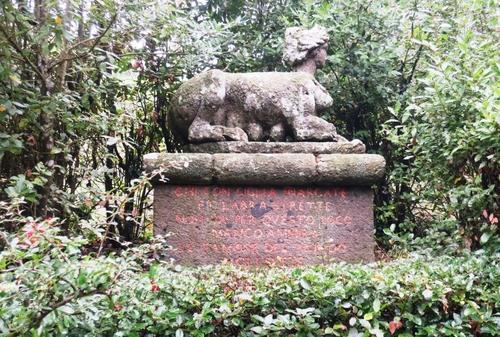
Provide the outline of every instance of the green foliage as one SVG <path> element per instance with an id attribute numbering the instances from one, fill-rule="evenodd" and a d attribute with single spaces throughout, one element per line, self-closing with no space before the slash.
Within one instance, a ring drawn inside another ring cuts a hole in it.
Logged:
<path id="1" fill-rule="evenodd" d="M 409 1 L 389 2 L 290 0 L 256 1 L 178 1 L 165 3 L 122 1 L 60 3 L 40 0 L 39 11 L 26 2 L 2 2 L 0 30 L 0 199 L 5 202 L 13 201 L 24 215 L 61 218 L 64 227 L 78 232 L 90 222 L 125 240 L 132 240 L 143 234 L 148 224 L 151 205 L 148 188 L 137 190 L 133 186 L 142 176 L 142 155 L 152 152 L 178 150 L 166 122 L 171 95 L 184 80 L 212 67 L 232 72 L 269 71 L 288 71 L 281 59 L 284 29 L 295 25 L 310 27 L 317 23 L 327 27 L 330 38 L 327 65 L 316 75 L 334 99 L 334 105 L 322 116 L 337 125 L 340 135 L 363 140 L 369 152 L 381 153 L 387 160 L 387 174 L 375 189 L 376 230 L 384 248 L 426 245 L 438 249 L 447 246 L 452 251 L 483 248 L 495 250 L 498 246 L 499 170 L 497 154 L 499 115 L 498 21 L 497 1 Z"/>
<path id="2" fill-rule="evenodd" d="M 399 14 L 398 9 L 379 2 L 368 3 L 360 1 L 334 2 L 323 1 L 319 3 L 315 1 L 306 1 L 293 24 L 304 25 L 320 24 L 327 27 L 330 38 L 328 62 L 318 77 L 320 82 L 327 88 L 334 99 L 334 103 L 329 112 L 328 118 L 339 128 L 339 132 L 349 139 L 358 138 L 364 142 L 370 152 L 380 151 L 381 141 L 379 130 L 380 123 L 387 119 L 387 107 L 398 93 L 398 87 L 405 74 L 403 72 L 408 65 L 399 61 L 398 39 L 393 34 L 399 30 Z"/>
<path id="3" fill-rule="evenodd" d="M 17 235 L 2 234 L 5 248 L 0 255 L 1 274 L 0 293 L 0 334 L 7 336 L 147 336 L 152 335 L 175 336 L 368 336 L 440 336 L 447 335 L 460 336 L 497 335 L 500 331 L 498 304 L 499 256 L 481 254 L 436 258 L 416 255 L 391 262 L 368 265 L 337 264 L 297 269 L 238 269 L 228 265 L 191 268 L 156 261 L 154 256 L 165 250 L 165 242 L 159 241 L 107 256 L 96 256 L 82 238 L 69 239 L 59 234 L 55 220 L 28 223 Z"/>
<path id="4" fill-rule="evenodd" d="M 487 247 L 498 250 L 498 222 L 500 174 L 497 151 L 500 144 L 499 130 L 500 118 L 498 114 L 500 89 L 498 85 L 499 43 L 494 33 L 498 28 L 498 8 L 488 1 L 466 2 L 456 6 L 454 2 L 443 1 L 422 4 L 418 11 L 419 20 L 414 42 L 421 45 L 425 57 L 419 70 L 418 80 L 404 104 L 396 105 L 393 111 L 394 118 L 388 131 L 388 139 L 405 151 L 405 161 L 397 168 L 403 171 L 401 178 L 411 186 L 403 200 L 413 209 L 413 223 L 407 223 L 401 230 L 414 232 L 418 236 L 423 237 L 436 230 L 459 239 L 458 249 Z"/>
<path id="5" fill-rule="evenodd" d="M 19 206 L 18 214 L 47 217 L 58 216 L 66 229 L 81 231 L 84 223 L 96 223 L 103 229 L 111 227 L 109 235 L 115 234 L 126 240 L 133 240 L 145 231 L 150 213 L 149 188 L 137 190 L 134 183 L 142 176 L 142 155 L 162 149 L 163 109 L 168 93 L 163 86 L 164 81 L 172 81 L 167 73 L 163 78 L 155 78 L 153 72 L 143 72 L 136 84 L 137 74 L 130 71 L 136 58 L 129 55 L 137 55 L 139 60 L 143 53 L 133 49 L 149 26 L 156 28 L 157 18 L 150 15 L 161 7 L 162 29 L 174 31 L 190 18 L 172 6 L 160 6 L 154 3 L 141 4 L 110 1 L 94 4 L 83 2 L 62 3 L 42 1 L 36 4 L 40 10 L 22 2 L 15 6 L 3 1 L 0 19 L 0 40 L 2 64 L 0 68 L 0 173 L 0 199 Z M 173 13 L 180 13 L 177 18 Z"/>
<path id="6" fill-rule="evenodd" d="M 498 305 L 500 170 L 498 157 L 500 114 L 498 0 L 389 2 L 289 0 L 257 1 L 179 1 L 163 3 L 124 1 L 73 2 L 39 1 L 37 11 L 24 2 L 2 2 L 0 23 L 0 227 L 7 232 L 0 233 L 0 334 L 8 336 L 223 336 L 386 336 L 492 336 L 500 334 Z M 183 80 L 212 67 L 233 72 L 287 71 L 281 60 L 284 28 L 295 25 L 310 27 L 316 24 L 326 26 L 330 37 L 327 65 L 317 75 L 334 99 L 334 104 L 324 117 L 335 124 L 343 136 L 364 140 L 369 152 L 381 153 L 387 160 L 387 174 L 375 191 L 377 231 L 382 243 L 399 259 L 365 266 L 340 264 L 294 269 L 241 270 L 227 265 L 189 269 L 159 260 L 168 257 L 168 238 L 156 238 L 149 244 L 111 253 L 115 246 L 127 247 L 122 242 L 143 236 L 151 216 L 148 179 L 141 174 L 144 153 L 177 149 L 165 124 L 170 97 Z M 70 238 L 62 234 L 61 227 L 83 235 Z M 57 216 L 59 220 L 46 220 L 48 215 Z"/>

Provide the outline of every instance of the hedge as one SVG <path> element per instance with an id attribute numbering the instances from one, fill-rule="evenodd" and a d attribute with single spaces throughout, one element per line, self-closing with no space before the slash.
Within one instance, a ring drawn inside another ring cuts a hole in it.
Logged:
<path id="1" fill-rule="evenodd" d="M 326 266 L 291 268 L 240 269 L 230 265 L 196 267 L 181 267 L 168 260 L 168 249 L 163 239 L 157 239 L 150 244 L 134 247 L 118 253 L 99 254 L 85 239 L 63 237 L 47 220 L 42 224 L 29 224 L 17 235 L 2 234 L 4 246 L 0 256 L 1 281 L 0 288 L 0 335 L 5 336 L 372 336 L 478 336 L 497 335 L 500 331 L 499 303 L 500 295 L 499 255 L 466 252 L 458 256 L 433 256 L 429 254 L 414 254 L 392 261 L 361 265 L 336 263 Z"/>

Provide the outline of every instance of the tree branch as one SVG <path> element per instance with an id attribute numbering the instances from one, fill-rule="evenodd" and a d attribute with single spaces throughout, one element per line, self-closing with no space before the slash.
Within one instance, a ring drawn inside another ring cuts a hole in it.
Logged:
<path id="1" fill-rule="evenodd" d="M 115 23 L 117 16 L 120 10 L 123 8 L 124 4 L 122 4 L 114 14 L 112 17 L 112 18 L 102 34 L 95 39 L 94 43 L 90 48 L 89 53 L 92 52 L 97 45 L 100 41 L 106 34 L 114 23 Z"/>
<path id="2" fill-rule="evenodd" d="M 87 55 L 93 51 L 103 37 L 104 37 L 111 27 L 116 21 L 117 16 L 120 10 L 123 8 L 124 4 L 122 4 L 114 14 L 111 19 L 109 23 L 105 28 L 103 33 L 96 37 L 87 39 L 82 41 L 75 44 L 69 48 L 63 53 L 60 55 L 68 55 L 71 51 L 80 46 L 88 43 L 94 41 L 89 50 L 83 55 L 79 55 L 70 57 L 66 57 L 59 59 L 50 66 L 49 68 L 55 67 L 62 63 L 83 57 Z"/>
<path id="3" fill-rule="evenodd" d="M 0 25 L 0 31 L 4 34 L 8 41 L 11 46 L 16 50 L 18 54 L 20 54 L 23 61 L 27 63 L 34 72 L 39 76 L 42 81 L 44 80 L 44 76 L 31 60 L 25 55 L 21 47 L 20 48 L 17 44 L 8 33 L 3 25 Z"/>

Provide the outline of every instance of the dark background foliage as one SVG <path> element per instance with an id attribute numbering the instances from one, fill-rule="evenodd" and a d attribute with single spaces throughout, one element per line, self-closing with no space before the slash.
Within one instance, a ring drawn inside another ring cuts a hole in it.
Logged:
<path id="1" fill-rule="evenodd" d="M 334 104 L 323 117 L 335 124 L 342 135 L 363 140 L 369 153 L 379 153 L 387 159 L 387 171 L 383 180 L 375 187 L 376 234 L 383 249 L 390 249 L 395 235 L 410 246 L 422 239 L 445 244 L 454 243 L 454 249 L 475 248 L 497 241 L 499 174 L 497 155 L 498 141 L 498 42 L 494 37 L 498 30 L 498 13 L 494 1 L 456 3 L 450 0 L 414 2 L 410 1 L 296 1 L 292 0 L 175 2 L 167 4 L 102 1 L 92 4 L 73 2 L 61 3 L 38 0 L 34 2 L 2 2 L 0 29 L 3 61 L 0 70 L 0 189 L 4 205 L 17 205 L 16 211 L 4 206 L 4 228 L 16 229 L 16 217 L 59 217 L 67 233 L 82 231 L 82 223 L 105 229 L 117 239 L 128 241 L 143 236 L 150 221 L 150 192 L 149 187 L 133 188 L 142 175 L 142 155 L 157 151 L 176 151 L 177 147 L 166 125 L 170 97 L 182 82 L 200 72 L 212 68 L 233 72 L 268 71 L 290 71 L 281 60 L 284 30 L 290 26 L 310 27 L 317 24 L 327 27 L 330 38 L 327 65 L 316 75 L 334 99 Z"/>
<path id="2" fill-rule="evenodd" d="M 500 147 L 500 16 L 498 0 L 342 1 L 299 0 L 117 1 L 12 1 L 2 0 L 0 16 L 0 336 L 152 336 L 368 336 L 497 336 L 500 330 L 498 281 L 500 165 L 497 152 Z M 213 67 L 231 72 L 290 71 L 281 61 L 284 29 L 291 26 L 312 27 L 315 23 L 327 27 L 330 38 L 327 66 L 316 74 L 335 101 L 325 115 L 345 137 L 362 139 L 369 152 L 383 155 L 388 165 L 383 181 L 373 187 L 379 262 L 369 265 L 347 265 L 342 263 L 296 269 L 278 268 L 248 270 L 225 266 L 186 268 L 169 263 L 168 237 L 151 239 L 151 177 L 142 173 L 142 155 L 152 152 L 178 150 L 165 121 L 171 96 L 184 80 Z"/>

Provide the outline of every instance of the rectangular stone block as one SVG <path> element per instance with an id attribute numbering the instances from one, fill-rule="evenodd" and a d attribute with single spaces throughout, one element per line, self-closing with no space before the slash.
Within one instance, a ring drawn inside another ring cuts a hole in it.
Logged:
<path id="1" fill-rule="evenodd" d="M 155 218 L 154 230 L 156 236 L 171 233 L 167 240 L 174 249 L 168 252 L 170 258 L 174 258 L 177 263 L 193 266 L 226 263 L 247 267 L 318 265 L 341 261 L 354 262 L 374 262 L 373 217 L 373 194 L 369 187 L 298 186 L 288 187 L 276 186 L 156 185 L 154 202 Z"/>
<path id="2" fill-rule="evenodd" d="M 288 185 L 293 181 L 293 185 L 304 185 L 313 184 L 316 176 L 316 163 L 314 154 L 248 154 L 244 153 L 242 154 L 214 154 L 214 168 L 215 172 L 214 181 L 219 184 L 237 185 L 242 183 L 242 181 L 249 182 L 256 185 L 267 185 L 271 183 L 277 185 Z"/>

